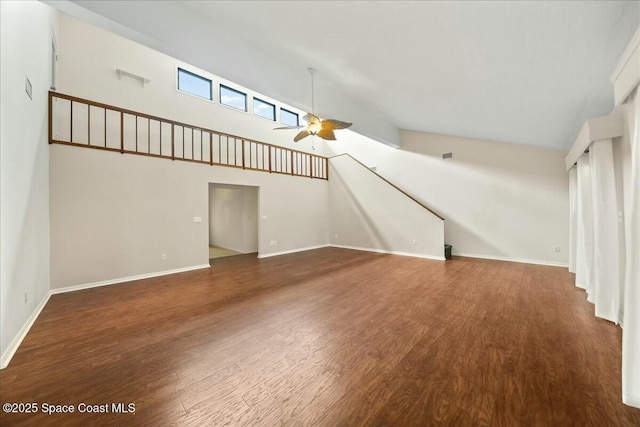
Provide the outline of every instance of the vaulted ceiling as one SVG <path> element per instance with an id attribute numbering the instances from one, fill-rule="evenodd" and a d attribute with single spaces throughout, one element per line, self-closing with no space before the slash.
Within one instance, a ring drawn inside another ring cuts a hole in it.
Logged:
<path id="1" fill-rule="evenodd" d="M 562 149 L 569 149 L 584 119 L 609 113 L 614 105 L 609 78 L 618 60 L 640 22 L 640 3 L 633 1 L 446 2 L 276 1 L 87 1 L 62 2 L 48 1 L 51 5 L 268 96 L 307 111 L 311 106 L 308 67 L 316 68 L 316 112 L 320 115 L 354 122 L 353 130 L 393 146 L 398 144 L 398 128 Z"/>

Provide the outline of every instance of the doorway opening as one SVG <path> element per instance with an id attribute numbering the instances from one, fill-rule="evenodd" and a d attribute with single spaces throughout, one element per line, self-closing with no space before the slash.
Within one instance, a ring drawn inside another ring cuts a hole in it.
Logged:
<path id="1" fill-rule="evenodd" d="M 210 264 L 214 259 L 244 254 L 257 254 L 258 250 L 258 187 L 215 183 L 209 183 L 209 254 Z"/>

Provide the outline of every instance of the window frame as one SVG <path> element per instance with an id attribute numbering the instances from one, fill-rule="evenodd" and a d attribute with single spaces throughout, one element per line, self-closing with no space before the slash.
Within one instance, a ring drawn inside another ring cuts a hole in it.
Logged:
<path id="1" fill-rule="evenodd" d="M 248 112 L 248 94 L 241 91 L 228 86 L 224 84 L 220 83 L 219 86 L 219 104 L 232 109 L 239 111 Z M 244 96 L 244 109 L 239 108 L 232 105 L 227 104 L 223 103 L 222 96 L 222 92 L 223 88 L 230 91 Z"/>
<path id="2" fill-rule="evenodd" d="M 190 71 L 178 66 L 177 69 L 176 87 L 178 91 L 198 98 L 210 101 L 214 101 L 214 97 L 213 86 L 214 88 L 213 80 Z M 205 81 L 209 82 L 209 96 L 207 97 L 203 96 L 199 94 L 188 91 L 180 88 L 180 78 L 181 72 L 188 75 L 199 79 Z"/>
<path id="3" fill-rule="evenodd" d="M 285 125 L 288 126 L 300 126 L 300 118 L 299 114 L 289 110 L 283 107 L 280 107 L 280 123 Z M 296 124 L 294 125 L 288 124 L 283 122 L 282 119 L 282 113 L 283 111 L 290 114 L 294 115 L 296 118 Z"/>
<path id="4" fill-rule="evenodd" d="M 270 121 L 274 121 L 275 122 L 277 118 L 276 115 L 277 110 L 276 105 L 276 104 L 269 102 L 266 101 L 260 98 L 253 96 L 253 115 Z M 273 113 L 272 117 L 267 117 L 256 113 L 256 100 L 260 103 L 265 104 L 272 107 L 272 111 Z"/>

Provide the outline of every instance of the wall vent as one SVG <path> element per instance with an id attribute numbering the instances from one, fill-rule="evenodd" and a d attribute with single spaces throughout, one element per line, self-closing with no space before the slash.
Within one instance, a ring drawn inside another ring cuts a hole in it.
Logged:
<path id="1" fill-rule="evenodd" d="M 442 156 L 443 159 L 446 159 L 454 157 L 452 156 L 454 155 L 450 152 L 451 153 L 444 153 Z"/>

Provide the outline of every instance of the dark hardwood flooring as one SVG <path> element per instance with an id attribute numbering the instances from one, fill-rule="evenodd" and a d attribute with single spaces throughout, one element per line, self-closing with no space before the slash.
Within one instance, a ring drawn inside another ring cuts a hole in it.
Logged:
<path id="1" fill-rule="evenodd" d="M 0 425 L 132 425 L 387 426 L 640 426 L 640 411 L 621 404 L 621 329 L 606 321 L 595 318 L 583 292 L 572 285 L 572 276 L 563 268 L 461 258 L 443 262 L 330 248 L 265 259 L 238 256 L 213 260 L 213 268 L 52 296 L 7 369 L 0 371 L 0 401 L 75 406 L 73 414 L 0 414 Z M 94 405 L 135 403 L 135 413 L 79 413 L 80 403 Z"/>

